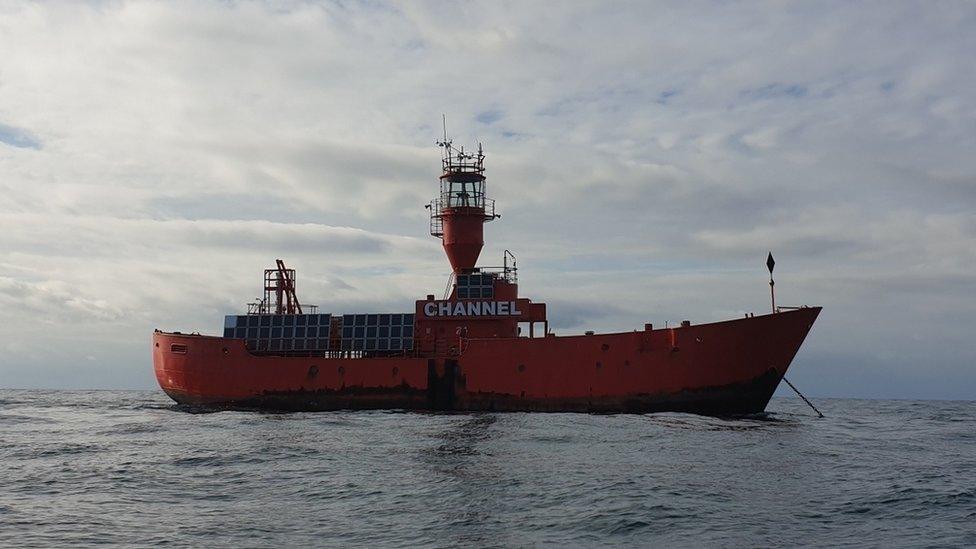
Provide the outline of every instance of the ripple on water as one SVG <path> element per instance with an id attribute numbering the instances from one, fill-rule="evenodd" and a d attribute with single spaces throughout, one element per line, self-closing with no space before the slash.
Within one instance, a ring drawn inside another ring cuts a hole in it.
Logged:
<path id="1" fill-rule="evenodd" d="M 231 546 L 375 545 L 380 546 L 596 546 L 807 545 L 840 546 L 861 544 L 971 546 L 976 507 L 976 439 L 972 436 L 976 407 L 971 403 L 824 400 L 815 402 L 828 416 L 819 420 L 795 399 L 774 399 L 766 415 L 720 419 L 684 414 L 630 415 L 537 414 L 440 414 L 357 412 L 278 414 L 181 408 L 156 392 L 0 392 L 0 483 L 0 546 L 122 545 Z"/>

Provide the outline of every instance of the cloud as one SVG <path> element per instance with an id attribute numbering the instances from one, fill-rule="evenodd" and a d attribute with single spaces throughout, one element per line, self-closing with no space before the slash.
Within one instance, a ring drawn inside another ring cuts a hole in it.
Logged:
<path id="1" fill-rule="evenodd" d="M 54 282 L 28 283 L 0 276 L 0 301 L 6 309 L 19 315 L 29 317 L 36 321 L 57 322 L 70 318 L 100 321 L 119 319 L 122 315 L 121 310 L 103 299 L 93 299 L 84 297 L 79 290 L 63 283 Z"/>
<path id="2" fill-rule="evenodd" d="M 546 299 L 550 329 L 564 329 L 573 330 L 586 329 L 594 322 L 622 314 L 626 310 L 618 306 L 604 302 L 580 300 L 576 301 L 563 300 L 558 299 Z"/>
<path id="3" fill-rule="evenodd" d="M 487 146 L 488 188 L 504 217 L 488 225 L 484 264 L 494 264 L 506 248 L 520 255 L 522 293 L 550 301 L 549 312 L 561 332 L 635 329 L 647 322 L 716 320 L 766 308 L 765 253 L 774 251 L 783 303 L 825 304 L 824 314 L 798 360 L 794 380 L 822 394 L 843 390 L 843 381 L 818 375 L 843 360 L 896 381 L 914 379 L 919 364 L 947 375 L 947 394 L 976 379 L 956 372 L 976 360 L 974 343 L 961 327 L 972 325 L 976 239 L 976 73 L 974 66 L 976 7 L 901 3 L 881 11 L 859 4 L 673 6 L 666 10 L 644 2 L 550 6 L 528 3 L 455 4 L 216 3 L 175 6 L 160 3 L 42 4 L 12 3 L 0 12 L 0 277 L 0 340 L 18 342 L 17 359 L 0 365 L 1 379 L 35 383 L 37 370 L 67 371 L 77 340 L 98 341 L 99 383 L 135 378 L 152 387 L 148 369 L 147 334 L 153 327 L 208 331 L 259 291 L 261 271 L 279 256 L 298 269 L 302 300 L 336 312 L 409 309 L 412 299 L 443 291 L 447 272 L 438 242 L 428 236 L 425 203 L 437 193 L 442 112 L 455 143 Z"/>
<path id="4" fill-rule="evenodd" d="M 477 121 L 483 124 L 488 125 L 492 124 L 502 119 L 504 115 L 500 110 L 488 110 L 478 113 L 475 117 Z"/>
<path id="5" fill-rule="evenodd" d="M 802 84 L 793 84 L 771 83 L 758 88 L 744 90 L 740 93 L 744 98 L 755 101 L 782 98 L 791 98 L 798 99 L 808 96 L 808 87 Z"/>

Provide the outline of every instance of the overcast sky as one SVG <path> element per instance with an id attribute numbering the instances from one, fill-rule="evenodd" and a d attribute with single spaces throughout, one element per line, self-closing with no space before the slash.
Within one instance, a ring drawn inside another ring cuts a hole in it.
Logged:
<path id="1" fill-rule="evenodd" d="M 778 303 L 826 307 L 789 372 L 797 386 L 816 396 L 976 399 L 976 4 L 969 2 L 490 2 L 485 3 L 37 3 L 0 2 L 0 387 L 154 388 L 149 342 L 153 328 L 218 333 L 224 314 L 238 312 L 261 291 L 262 271 L 280 257 L 298 270 L 299 297 L 330 312 L 407 311 L 427 293 L 443 293 L 449 267 L 437 240 L 429 236 L 424 204 L 436 194 L 442 112 L 456 143 L 485 143 L 488 187 L 503 217 L 487 226 L 482 264 L 498 264 L 506 247 L 519 255 L 521 292 L 548 304 L 557 334 L 636 329 L 645 322 L 714 321 L 769 310 L 766 251 L 775 254 Z"/>

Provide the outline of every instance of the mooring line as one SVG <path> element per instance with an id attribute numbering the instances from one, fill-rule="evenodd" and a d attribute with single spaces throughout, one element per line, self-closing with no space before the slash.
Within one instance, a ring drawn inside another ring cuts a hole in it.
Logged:
<path id="1" fill-rule="evenodd" d="M 784 376 L 782 379 L 799 397 L 817 413 L 820 418 L 826 417 L 790 382 Z"/>

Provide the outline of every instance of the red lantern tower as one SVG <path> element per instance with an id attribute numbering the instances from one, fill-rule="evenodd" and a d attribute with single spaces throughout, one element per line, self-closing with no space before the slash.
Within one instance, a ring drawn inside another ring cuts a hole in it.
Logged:
<path id="1" fill-rule="evenodd" d="M 494 200 L 486 198 L 486 187 L 483 162 L 484 156 L 480 142 L 476 154 L 464 152 L 463 147 L 459 149 L 453 147 L 452 142 L 446 140 L 437 144 L 443 148 L 442 165 L 443 173 L 440 177 L 440 196 L 429 204 L 431 234 L 442 239 L 442 244 L 455 274 L 469 272 L 474 269 L 484 243 L 483 224 L 500 216 L 494 212 Z"/>

